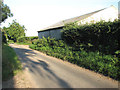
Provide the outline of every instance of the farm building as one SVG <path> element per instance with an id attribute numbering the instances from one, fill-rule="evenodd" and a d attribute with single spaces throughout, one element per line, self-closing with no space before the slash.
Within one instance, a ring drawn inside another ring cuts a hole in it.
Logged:
<path id="1" fill-rule="evenodd" d="M 110 6 L 110 7 L 99 10 L 94 12 L 90 13 L 80 16 L 65 20 L 61 21 L 57 23 L 42 30 L 38 31 L 38 36 L 40 40 L 43 36 L 47 38 L 48 37 L 54 38 L 57 39 L 61 39 L 61 34 L 62 34 L 61 30 L 62 31 L 65 24 L 73 22 L 77 22 L 79 24 L 85 24 L 86 22 L 89 23 L 94 22 L 92 21 L 97 22 L 103 20 L 107 21 L 111 20 L 109 21 L 115 21 L 113 20 L 118 19 L 118 12 L 117 8 L 113 7 L 115 6 Z"/>

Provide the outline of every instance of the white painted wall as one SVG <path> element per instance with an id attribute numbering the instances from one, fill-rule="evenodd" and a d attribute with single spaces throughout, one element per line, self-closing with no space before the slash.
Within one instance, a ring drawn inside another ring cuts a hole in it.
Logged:
<path id="1" fill-rule="evenodd" d="M 94 22 L 94 23 L 102 20 L 109 21 L 115 21 L 113 20 L 118 19 L 118 11 L 114 6 L 110 6 L 110 7 L 103 10 L 95 14 L 94 14 L 91 16 L 85 19 L 78 22 L 79 23 L 83 24 L 88 23 Z"/>
<path id="2" fill-rule="evenodd" d="M 113 20 L 118 19 L 118 11 L 114 6 L 110 6 L 110 7 L 103 10 L 97 13 L 96 13 L 89 17 L 85 19 L 78 22 L 78 24 L 82 24 L 94 22 L 94 23 L 102 20 L 109 21 L 115 21 Z M 38 33 L 39 38 L 40 40 L 43 36 L 46 37 L 51 37 L 52 38 L 61 39 L 62 29 L 53 29 L 53 30 L 41 32 Z"/>

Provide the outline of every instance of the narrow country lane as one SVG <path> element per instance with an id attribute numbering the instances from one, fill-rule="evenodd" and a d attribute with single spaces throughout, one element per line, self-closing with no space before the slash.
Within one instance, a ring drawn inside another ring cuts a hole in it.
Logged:
<path id="1" fill-rule="evenodd" d="M 116 81 L 91 71 L 85 69 L 77 66 L 68 62 L 60 60 L 50 56 L 48 56 L 38 51 L 28 48 L 28 46 L 24 45 L 10 44 L 11 47 L 14 48 L 15 51 L 19 57 L 21 62 L 22 62 L 23 68 L 24 69 L 26 69 L 29 74 L 28 79 L 29 77 L 32 83 L 33 81 L 36 85 L 36 88 L 118 88 L 118 81 Z"/>

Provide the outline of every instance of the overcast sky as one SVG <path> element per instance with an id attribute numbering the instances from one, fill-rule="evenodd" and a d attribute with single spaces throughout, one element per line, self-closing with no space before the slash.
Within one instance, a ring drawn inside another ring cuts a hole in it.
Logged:
<path id="1" fill-rule="evenodd" d="M 16 19 L 20 24 L 25 26 L 27 30 L 26 35 L 29 36 L 36 36 L 39 34 L 36 32 L 46 27 L 56 23 L 62 20 L 67 19 L 78 16 L 95 11 L 101 9 L 108 7 L 112 5 L 114 5 L 117 9 L 118 7 L 118 1 L 120 1 L 120 0 L 4 0 L 4 3 L 8 5 L 10 8 L 14 16 L 12 18 L 8 18 L 5 22 L 6 23 L 2 23 L 2 28 L 3 26 L 7 26 L 9 25 L 7 24 L 12 22 L 12 20 Z"/>

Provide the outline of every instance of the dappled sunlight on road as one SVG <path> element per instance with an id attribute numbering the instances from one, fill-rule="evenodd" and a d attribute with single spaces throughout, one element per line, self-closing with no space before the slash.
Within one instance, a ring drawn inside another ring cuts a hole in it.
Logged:
<path id="1" fill-rule="evenodd" d="M 44 61 L 38 57 L 37 58 L 37 53 L 36 53 L 31 50 L 26 49 L 22 48 L 14 47 L 15 50 L 20 57 L 20 60 L 23 64 L 23 69 L 27 69 L 32 75 L 34 77 L 36 77 L 36 79 L 42 81 L 40 86 L 43 87 L 47 86 L 48 87 L 57 87 L 55 88 L 60 87 L 67 88 L 71 88 L 71 87 L 67 82 L 63 80 L 54 73 L 50 68 L 50 66 L 49 66 L 47 61 Z M 50 85 L 50 83 L 53 83 L 53 85 Z"/>
<path id="2" fill-rule="evenodd" d="M 19 57 L 20 61 L 22 62 L 23 68 L 27 73 L 28 77 L 29 77 L 30 81 L 34 82 L 37 88 L 87 88 L 85 87 L 92 88 L 113 88 L 118 87 L 118 85 L 116 81 L 114 83 L 113 81 L 108 79 L 103 76 L 101 77 L 97 74 L 88 70 L 84 70 L 77 66 L 77 71 L 74 67 L 73 69 L 73 65 L 71 64 L 64 63 L 63 61 L 59 61 L 58 59 L 54 58 L 54 59 L 37 51 L 33 50 L 28 48 L 28 46 L 20 45 L 16 45 L 12 44 L 11 47 L 13 47 Z"/>

